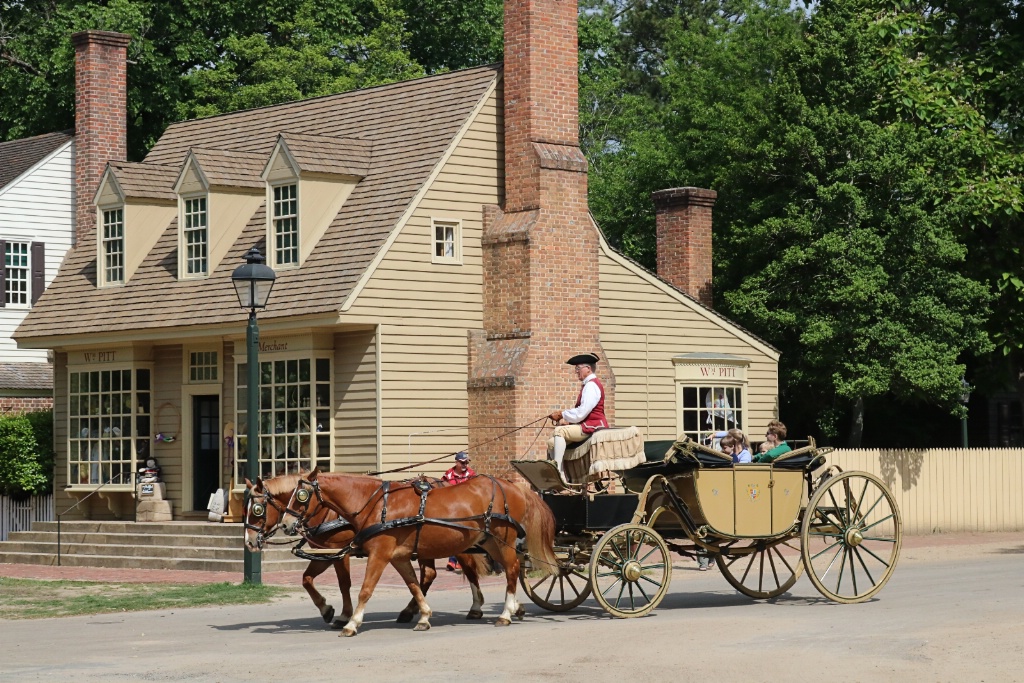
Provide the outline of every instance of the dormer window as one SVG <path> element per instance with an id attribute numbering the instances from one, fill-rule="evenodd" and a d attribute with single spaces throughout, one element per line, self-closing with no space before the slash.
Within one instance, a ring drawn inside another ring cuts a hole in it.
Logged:
<path id="1" fill-rule="evenodd" d="M 183 199 L 182 218 L 183 272 L 184 277 L 195 277 L 208 275 L 208 242 L 209 238 L 208 227 L 207 197 L 202 196 Z"/>
<path id="2" fill-rule="evenodd" d="M 124 225 L 123 208 L 102 210 L 103 223 L 101 252 L 103 257 L 103 266 L 102 271 L 104 284 L 120 284 L 124 282 Z"/>
<path id="3" fill-rule="evenodd" d="M 278 185 L 273 188 L 273 220 L 274 264 L 278 266 L 297 266 L 299 262 L 299 236 L 297 184 Z"/>

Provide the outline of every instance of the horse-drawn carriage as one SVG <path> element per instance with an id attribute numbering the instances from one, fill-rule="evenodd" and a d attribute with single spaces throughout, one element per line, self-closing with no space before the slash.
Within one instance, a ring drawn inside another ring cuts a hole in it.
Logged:
<path id="1" fill-rule="evenodd" d="M 556 516 L 558 572 L 537 578 L 528 569 L 520 574 L 521 586 L 536 605 L 552 611 L 567 611 L 581 604 L 591 593 L 608 613 L 620 617 L 642 616 L 655 608 L 668 590 L 672 569 L 672 550 L 689 557 L 704 552 L 714 559 L 728 582 L 740 592 L 756 599 L 772 598 L 789 591 L 805 569 L 816 589 L 833 601 L 851 603 L 868 600 L 883 587 L 897 565 L 903 529 L 896 503 L 883 481 L 866 472 L 841 472 L 838 467 L 825 467 L 825 451 L 812 442 L 767 464 L 734 464 L 729 456 L 688 439 L 672 442 L 648 442 L 644 445 L 647 462 L 621 472 L 622 492 L 592 491 L 586 486 L 568 487 L 552 463 L 545 461 L 515 461 L 513 465 L 541 495 Z"/>

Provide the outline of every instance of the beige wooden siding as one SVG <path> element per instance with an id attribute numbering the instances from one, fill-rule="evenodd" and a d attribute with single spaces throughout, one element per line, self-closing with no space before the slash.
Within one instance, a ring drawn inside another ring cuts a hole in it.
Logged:
<path id="1" fill-rule="evenodd" d="M 914 450 L 841 449 L 827 455 L 828 465 L 839 465 L 845 471 L 857 470 L 869 472 L 878 476 L 888 485 L 899 507 L 905 533 L 916 534 L 959 532 L 1024 531 L 1024 497 L 1020 494 L 1024 481 L 1024 449 L 942 449 Z"/>
<path id="2" fill-rule="evenodd" d="M 377 469 L 376 339 L 373 330 L 364 332 L 340 333 L 334 336 L 334 427 L 335 471 L 363 473 Z"/>
<path id="3" fill-rule="evenodd" d="M 234 486 L 233 462 L 237 454 L 238 433 L 235 421 L 236 381 L 236 368 L 234 362 L 234 343 L 230 341 L 223 341 L 221 365 L 222 370 L 221 383 L 222 390 L 221 403 L 221 423 L 227 428 L 229 421 L 232 429 L 232 445 L 231 449 L 224 447 L 222 451 L 222 464 L 221 485 L 232 490 Z M 228 433 L 225 429 L 222 438 L 227 437 Z"/>
<path id="4" fill-rule="evenodd" d="M 173 501 L 173 516 L 178 519 L 182 513 L 183 489 L 186 484 L 183 480 L 183 458 L 191 455 L 191 435 L 182 434 L 182 399 L 183 353 L 181 345 L 153 347 L 152 394 L 150 452 L 157 458 L 161 471 L 161 478 L 166 488 L 166 498 Z M 157 443 L 153 438 L 157 432 L 174 434 L 175 441 L 170 443 Z"/>
<path id="5" fill-rule="evenodd" d="M 769 420 L 777 418 L 778 363 L 763 351 L 729 329 L 724 323 L 710 319 L 603 252 L 600 261 L 601 341 L 615 375 L 615 421 L 618 426 L 636 425 L 648 440 L 676 438 L 677 427 L 675 374 L 671 358 L 676 355 L 699 352 L 724 353 L 749 358 L 746 426 L 754 434 L 760 433 Z"/>
<path id="6" fill-rule="evenodd" d="M 68 377 L 68 353 L 54 353 L 54 397 L 66 397 L 62 400 L 58 399 L 54 401 L 54 443 L 56 467 L 54 473 L 54 514 L 62 513 L 77 502 L 78 498 L 68 494 L 64 489 L 68 484 Z M 87 517 L 81 507 L 66 514 L 63 519 L 82 519 Z"/>
<path id="7" fill-rule="evenodd" d="M 386 468 L 415 463 L 466 448 L 468 435 L 467 356 L 467 329 L 482 328 L 482 283 L 481 256 L 482 206 L 503 202 L 503 172 L 502 119 L 497 94 L 492 94 L 436 177 L 343 321 L 380 323 L 380 359 L 382 466 Z M 433 235 L 432 220 L 461 221 L 462 264 L 432 264 Z M 411 471 L 439 474 L 452 464 L 446 460 Z M 369 393 L 361 400 L 367 404 L 374 397 Z"/>

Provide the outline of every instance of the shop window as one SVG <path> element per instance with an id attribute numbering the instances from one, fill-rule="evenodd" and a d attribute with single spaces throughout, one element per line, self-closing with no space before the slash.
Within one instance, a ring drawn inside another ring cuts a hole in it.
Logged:
<path id="1" fill-rule="evenodd" d="M 69 379 L 69 438 L 68 481 L 71 486 L 104 484 L 111 482 L 115 485 L 133 485 L 132 475 L 148 457 L 150 432 L 150 370 L 123 368 L 71 372 Z"/>
<path id="2" fill-rule="evenodd" d="M 290 358 L 261 361 L 259 376 L 259 473 L 262 478 L 293 474 L 319 466 L 322 472 L 331 470 L 332 409 L 331 362 L 329 358 Z M 247 476 L 248 382 L 248 365 L 240 362 L 237 373 L 237 425 L 238 453 L 236 459 L 236 485 L 241 485 Z"/>
<path id="3" fill-rule="evenodd" d="M 743 429 L 744 415 L 743 388 L 736 386 L 697 385 L 682 387 L 682 433 L 695 440 L 706 438 L 708 434 L 734 428 Z"/>

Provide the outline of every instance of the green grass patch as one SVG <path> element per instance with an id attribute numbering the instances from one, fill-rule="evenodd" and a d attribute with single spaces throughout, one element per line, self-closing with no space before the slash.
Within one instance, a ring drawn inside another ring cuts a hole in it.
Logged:
<path id="1" fill-rule="evenodd" d="M 32 619 L 105 613 L 236 604 L 266 603 L 289 592 L 287 588 L 263 585 L 222 583 L 212 584 L 156 584 L 71 581 L 48 581 L 8 578 L 0 578 L 0 619 Z"/>

